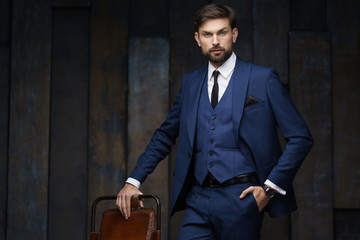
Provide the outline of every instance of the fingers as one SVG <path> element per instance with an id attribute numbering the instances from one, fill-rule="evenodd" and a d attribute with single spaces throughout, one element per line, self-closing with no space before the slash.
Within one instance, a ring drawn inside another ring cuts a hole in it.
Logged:
<path id="1" fill-rule="evenodd" d="M 132 196 L 137 194 L 142 195 L 142 192 L 141 192 L 134 186 L 130 184 L 125 184 L 125 185 L 118 194 L 117 196 L 116 205 L 126 220 L 130 217 L 131 209 L 131 200 Z"/>
<path id="2" fill-rule="evenodd" d="M 242 199 L 246 197 L 249 193 L 253 193 L 255 190 L 256 189 L 252 186 L 249 187 L 242 192 L 240 196 L 240 199 Z"/>

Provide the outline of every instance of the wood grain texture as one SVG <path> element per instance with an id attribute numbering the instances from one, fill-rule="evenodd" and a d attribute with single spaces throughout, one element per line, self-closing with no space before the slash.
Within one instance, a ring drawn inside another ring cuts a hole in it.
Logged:
<path id="1" fill-rule="evenodd" d="M 169 16 L 168 7 L 168 0 L 154 0 L 150 1 L 146 0 L 131 0 L 130 3 L 130 11 L 131 9 L 130 18 L 130 37 L 134 38 L 137 37 L 158 37 L 167 38 L 169 33 L 168 22 L 168 14 Z"/>
<path id="2" fill-rule="evenodd" d="M 331 55 L 330 34 L 322 32 L 290 32 L 290 93 L 301 114 L 307 123 L 314 138 L 314 145 L 308 156 L 302 165 L 296 177 L 294 182 L 298 205 L 298 211 L 292 215 L 292 239 L 332 239 L 333 235 L 332 218 L 333 211 L 332 198 L 332 170 L 331 131 L 332 127 L 331 114 Z"/>
<path id="3" fill-rule="evenodd" d="M 49 238 L 54 240 L 59 239 L 86 239 L 87 199 L 87 185 L 88 107 L 89 49 L 89 9 L 54 8 L 53 12 L 52 45 L 51 119 L 50 140 L 50 167 L 49 188 Z"/>
<path id="4" fill-rule="evenodd" d="M 358 209 L 338 209 L 334 211 L 334 239 L 341 240 L 355 240 L 360 239 L 360 230 L 359 226 L 360 218 L 360 210 Z"/>
<path id="5" fill-rule="evenodd" d="M 128 109 L 128 172 L 130 173 L 136 165 L 137 159 L 147 146 L 153 133 L 165 119 L 168 111 L 169 87 L 168 75 L 169 69 L 169 44 L 168 39 L 160 38 L 130 38 L 129 67 L 129 86 Z M 145 194 L 155 194 L 160 198 L 162 206 L 162 239 L 168 239 L 168 235 L 169 201 L 169 166 L 168 159 L 165 159 L 157 166 L 155 170 L 144 182 L 140 190 Z"/>
<path id="6" fill-rule="evenodd" d="M 327 21 L 326 8 L 327 0 L 319 0 L 315 1 L 311 0 L 304 0 L 300 1 L 294 0 L 290 0 L 290 14 L 291 30 L 295 30 L 306 31 L 304 30 L 313 31 L 327 31 Z"/>
<path id="7" fill-rule="evenodd" d="M 360 153 L 358 149 L 360 145 L 360 126 L 359 122 L 360 116 L 360 73 L 358 69 L 360 64 L 360 18 L 359 13 L 360 5 L 360 1 L 338 1 L 330 0 L 328 3 L 328 10 L 329 28 L 332 34 L 332 50 L 333 92 L 332 100 L 333 104 L 333 141 L 334 163 L 334 208 L 360 208 L 360 170 Z"/>
<path id="8" fill-rule="evenodd" d="M 7 196 L 8 172 L 8 142 L 9 120 L 9 105 L 10 83 L 10 60 L 11 62 L 10 53 L 11 47 L 10 43 L 11 35 L 10 29 L 11 29 L 11 0 L 2 1 L 2 6 L 0 9 L 0 239 L 4 240 L 6 236 L 6 228 Z"/>
<path id="9" fill-rule="evenodd" d="M 283 83 L 288 84 L 288 43 L 289 21 L 289 0 L 276 0 L 272 1 L 262 0 L 255 0 L 254 3 L 253 13 L 254 35 L 254 63 L 275 68 L 278 72 Z"/>
<path id="10" fill-rule="evenodd" d="M 89 119 L 89 147 L 88 170 L 88 211 L 90 212 L 92 202 L 98 197 L 104 195 L 112 195 L 117 194 L 122 187 L 127 176 L 126 170 L 127 162 L 126 154 L 127 138 L 127 90 L 128 68 L 128 42 L 129 10 L 129 1 L 95 0 L 92 3 L 90 21 L 91 21 L 90 40 L 90 78 Z M 114 201 L 107 206 L 114 208 Z M 99 217 L 97 221 L 99 223 Z"/>
<path id="11" fill-rule="evenodd" d="M 49 136 L 50 98 L 50 61 L 51 27 L 51 9 L 48 1 L 42 0 L 33 1 L 17 0 L 13 2 L 12 27 L 11 91 L 9 153 L 8 211 L 7 226 L 7 239 L 32 239 L 43 240 L 47 239 L 48 182 Z"/>

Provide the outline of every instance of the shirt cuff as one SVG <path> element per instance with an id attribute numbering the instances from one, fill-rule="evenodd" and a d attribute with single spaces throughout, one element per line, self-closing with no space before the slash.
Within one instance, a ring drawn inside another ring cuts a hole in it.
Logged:
<path id="1" fill-rule="evenodd" d="M 279 193 L 282 195 L 286 195 L 286 191 L 276 185 L 269 180 L 267 179 L 264 184 L 269 186 L 270 187 L 274 189 Z"/>
<path id="2" fill-rule="evenodd" d="M 133 178 L 129 177 L 126 181 L 126 183 L 128 183 L 132 185 L 133 185 L 139 189 L 141 185 L 141 183 L 137 180 Z"/>

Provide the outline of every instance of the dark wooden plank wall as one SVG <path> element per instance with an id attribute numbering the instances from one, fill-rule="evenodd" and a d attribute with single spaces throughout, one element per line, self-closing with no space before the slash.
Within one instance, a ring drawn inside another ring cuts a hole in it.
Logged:
<path id="1" fill-rule="evenodd" d="M 11 44 L 11 0 L 3 1 L 0 10 L 0 239 L 5 239 L 6 235 L 7 219 L 6 211 L 7 207 L 7 194 L 8 172 L 7 174 L 8 166 L 8 146 L 9 104 L 10 76 Z"/>
<path id="2" fill-rule="evenodd" d="M 261 239 L 359 239 L 360 235 L 358 226 L 360 205 L 358 152 L 360 128 L 357 120 L 360 114 L 359 75 L 357 67 L 360 61 L 359 2 L 355 0 L 348 1 L 324 0 L 317 1 L 267 0 L 188 1 L 160 0 L 153 1 L 73 0 L 20 0 L 12 1 L 6 0 L 0 10 L 0 239 L 86 239 L 89 231 L 89 212 L 92 201 L 100 195 L 117 193 L 155 129 L 161 122 L 176 96 L 183 74 L 207 63 L 193 39 L 192 15 L 202 5 L 212 2 L 232 5 L 238 13 L 239 35 L 235 50 L 238 56 L 248 61 L 276 68 L 310 127 L 315 138 L 314 148 L 299 171 L 295 183 L 299 209 L 295 214 L 276 219 L 265 216 Z M 171 154 L 147 180 L 141 190 L 159 195 L 162 201 L 163 239 L 175 239 L 183 214 L 179 212 L 169 221 L 168 210 L 176 148 Z M 114 207 L 113 202 L 102 207 Z"/>
<path id="3" fill-rule="evenodd" d="M 117 194 L 125 181 L 127 165 L 126 161 L 127 143 L 127 125 L 128 59 L 129 5 L 129 1 L 97 0 L 93 0 L 91 7 L 90 26 L 90 48 L 89 123 L 88 186 L 88 211 L 94 199 L 100 196 Z M 115 203 L 102 204 L 104 207 L 113 208 Z M 100 223 L 100 210 L 96 222 Z M 88 216 L 88 224 L 90 219 Z"/>
<path id="4" fill-rule="evenodd" d="M 87 170 L 88 108 L 89 48 L 89 8 L 73 8 L 53 8 L 52 35 L 51 87 L 50 147 L 49 186 L 49 239 L 84 239 L 87 235 L 83 225 L 87 215 Z M 73 229 L 70 236 L 64 229 Z"/>
<path id="5" fill-rule="evenodd" d="M 51 18 L 50 3 L 44 0 L 32 1 L 19 0 L 13 1 L 12 24 L 11 73 L 11 87 L 9 135 L 8 182 L 7 235 L 7 239 L 24 239 L 29 237 L 40 240 L 47 239 L 48 192 L 49 146 L 50 68 L 51 34 Z"/>
<path id="6" fill-rule="evenodd" d="M 291 32 L 290 37 L 290 46 L 289 50 L 290 54 L 290 92 L 295 102 L 312 132 L 315 142 L 312 150 L 298 172 L 298 175 L 294 182 L 298 203 L 299 210 L 291 217 L 292 234 L 292 239 L 332 239 L 333 230 L 332 225 L 333 216 L 332 193 L 327 190 L 332 188 L 331 117 L 331 90 L 330 67 L 331 63 L 330 58 L 330 37 L 328 33 L 324 32 Z M 317 100 L 314 100 L 315 95 Z"/>

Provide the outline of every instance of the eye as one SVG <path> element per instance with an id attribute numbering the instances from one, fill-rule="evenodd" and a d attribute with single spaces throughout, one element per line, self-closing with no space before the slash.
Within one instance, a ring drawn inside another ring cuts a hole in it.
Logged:
<path id="1" fill-rule="evenodd" d="M 211 37 L 211 34 L 208 32 L 204 32 L 206 33 L 203 33 L 203 35 L 206 39 L 207 38 Z"/>
<path id="2" fill-rule="evenodd" d="M 224 36 L 228 33 L 225 31 L 220 31 L 219 34 L 220 36 Z"/>

